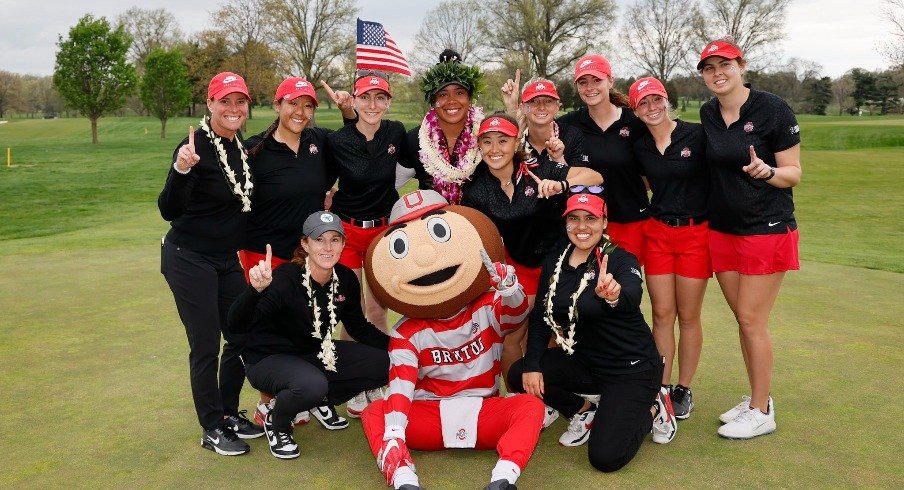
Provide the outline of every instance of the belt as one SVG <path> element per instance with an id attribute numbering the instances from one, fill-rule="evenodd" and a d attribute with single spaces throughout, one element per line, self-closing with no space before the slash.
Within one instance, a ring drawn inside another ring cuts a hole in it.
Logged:
<path id="1" fill-rule="evenodd" d="M 679 218 L 667 219 L 653 218 L 671 227 L 682 227 L 702 224 L 708 221 L 708 216 L 698 216 L 700 217 L 686 218 Z"/>
<path id="2" fill-rule="evenodd" d="M 368 229 L 377 227 L 387 225 L 389 221 L 389 217 L 384 217 L 376 219 L 370 220 L 359 220 L 348 216 L 343 214 L 336 213 L 340 218 L 344 222 L 361 228 Z"/>

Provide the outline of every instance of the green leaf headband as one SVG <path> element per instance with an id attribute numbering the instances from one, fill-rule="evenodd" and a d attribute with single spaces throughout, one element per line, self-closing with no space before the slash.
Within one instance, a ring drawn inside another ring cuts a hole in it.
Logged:
<path id="1" fill-rule="evenodd" d="M 482 93 L 484 88 L 483 74 L 477 66 L 468 66 L 454 60 L 439 63 L 426 72 L 420 80 L 420 86 L 425 95 L 425 100 L 430 103 L 437 92 L 446 86 L 452 84 L 457 84 L 467 89 L 472 99 Z"/>

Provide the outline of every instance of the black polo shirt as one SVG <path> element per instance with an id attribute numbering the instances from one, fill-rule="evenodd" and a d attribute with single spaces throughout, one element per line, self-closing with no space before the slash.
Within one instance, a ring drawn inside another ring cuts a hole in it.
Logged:
<path id="1" fill-rule="evenodd" d="M 244 248 L 259 253 L 264 253 L 266 244 L 270 243 L 274 255 L 285 260 L 291 260 L 294 250 L 298 247 L 304 221 L 313 213 L 323 209 L 325 196 L 336 176 L 328 164 L 330 156 L 326 139 L 331 130 L 309 127 L 302 131 L 297 155 L 288 145 L 276 140 L 272 134 L 264 139 L 265 132 L 248 139 L 248 148 L 253 148 L 262 142 L 263 146 L 251 162 L 255 183 L 251 214 L 249 218 Z"/>
<path id="2" fill-rule="evenodd" d="M 563 220 L 561 216 L 564 211 L 564 195 L 561 194 L 548 199 L 538 198 L 537 184 L 533 179 L 526 175 L 516 182 L 517 166 L 513 171 L 512 178 L 514 189 L 511 201 L 502 189 L 499 180 L 489 172 L 489 167 L 482 162 L 475 171 L 470 181 L 463 186 L 462 204 L 476 209 L 487 215 L 497 227 L 502 237 L 506 249 L 511 257 L 520 264 L 530 267 L 539 267 L 548 251 L 564 234 Z M 539 178 L 558 181 L 565 180 L 568 172 L 568 165 L 542 162 L 530 170 Z"/>
<path id="3" fill-rule="evenodd" d="M 219 157 L 212 143 L 203 129 L 195 129 L 195 151 L 201 158 L 187 174 L 178 173 L 173 167 L 179 148 L 188 142 L 187 136 L 179 143 L 173 153 L 164 187 L 158 198 L 158 207 L 163 219 L 171 222 L 171 228 L 167 235 L 167 241 L 201 254 L 220 256 L 234 255 L 242 245 L 249 213 L 242 212 L 242 203 L 232 190 L 219 161 Z M 245 180 L 240 152 L 236 140 L 242 137 L 237 133 L 233 140 L 220 138 L 227 155 L 227 162 L 235 174 L 236 181 L 244 187 Z"/>
<path id="4" fill-rule="evenodd" d="M 559 129 L 559 138 L 563 143 L 565 147 L 564 156 L 567 164 L 571 166 L 580 166 L 584 160 L 583 145 L 583 133 L 578 129 L 568 125 L 556 123 Z M 530 157 L 535 158 L 539 161 L 558 163 L 551 160 L 545 147 L 538 151 L 529 142 L 524 146 Z"/>
<path id="5" fill-rule="evenodd" d="M 688 218 L 701 218 L 708 214 L 709 170 L 706 163 L 706 140 L 702 125 L 677 120 L 677 125 L 671 134 L 671 142 L 661 154 L 652 135 L 648 133 L 636 142 L 634 146 L 636 156 L 652 190 L 652 195 L 649 212 L 651 216 L 661 219 Z"/>
<path id="6" fill-rule="evenodd" d="M 633 151 L 634 142 L 648 132 L 646 126 L 628 108 L 622 108 L 620 117 L 605 130 L 601 129 L 591 117 L 586 106 L 558 118 L 558 123 L 565 125 L 573 125 L 583 132 L 583 152 L 587 159 L 581 166 L 586 166 L 600 173 L 604 179 L 604 198 L 608 204 L 608 220 L 618 223 L 630 223 L 646 219 L 649 205 L 646 187 L 641 177 L 641 170 Z"/>
<path id="7" fill-rule="evenodd" d="M 777 234 L 787 232 L 788 227 L 796 230 L 792 188 L 776 188 L 765 181 L 752 179 L 742 168 L 750 163 L 749 146 L 753 145 L 758 157 L 771 166 L 776 167 L 775 153 L 791 148 L 800 143 L 800 129 L 794 113 L 785 101 L 774 94 L 751 89 L 749 96 L 740 109 L 740 118 L 727 128 L 722 117 L 718 99 L 714 98 L 705 103 L 700 110 L 701 122 L 706 133 L 707 143 L 706 153 L 711 175 L 710 213 L 710 228 L 721 232 L 740 235 Z"/>
<path id="8" fill-rule="evenodd" d="M 341 216 L 346 216 L 361 220 L 371 220 L 389 216 L 393 205 L 399 197 L 395 184 L 395 174 L 397 161 L 409 167 L 405 127 L 399 121 L 383 120 L 372 140 L 368 141 L 355 125 L 347 125 L 328 136 L 332 155 L 338 176 L 338 191 L 334 197 L 331 210 Z"/>

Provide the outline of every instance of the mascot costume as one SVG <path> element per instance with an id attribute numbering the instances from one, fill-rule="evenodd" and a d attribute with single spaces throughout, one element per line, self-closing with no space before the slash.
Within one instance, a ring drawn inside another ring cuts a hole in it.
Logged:
<path id="1" fill-rule="evenodd" d="M 525 394 L 503 398 L 498 396 L 503 336 L 515 330 L 528 314 L 528 303 L 512 267 L 502 264 L 503 248 L 499 233 L 487 216 L 470 208 L 450 204 L 434 190 L 420 190 L 405 195 L 393 206 L 388 230 L 370 245 L 365 260 L 366 276 L 377 300 L 403 316 L 390 334 L 390 366 L 387 398 L 371 403 L 362 416 L 364 432 L 388 484 L 398 489 L 421 489 L 409 450 L 439 450 L 445 448 L 497 449 L 499 458 L 486 488 L 511 489 L 526 465 L 536 445 L 544 417 L 544 405 L 541 399 Z"/>

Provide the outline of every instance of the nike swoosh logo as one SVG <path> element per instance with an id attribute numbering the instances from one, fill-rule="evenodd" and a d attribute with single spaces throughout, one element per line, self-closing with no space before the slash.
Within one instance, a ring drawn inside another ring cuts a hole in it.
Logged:
<path id="1" fill-rule="evenodd" d="M 781 223 L 781 221 L 777 222 L 770 222 L 769 221 L 768 226 L 771 227 L 775 226 Z"/>
<path id="2" fill-rule="evenodd" d="M 643 212 L 648 208 L 646 207 L 642 208 L 641 209 L 640 207 L 639 212 Z"/>
<path id="3" fill-rule="evenodd" d="M 273 432 L 267 434 L 270 446 L 276 446 L 278 441 L 277 438 Z"/>
<path id="4" fill-rule="evenodd" d="M 216 445 L 219 444 L 219 437 L 215 438 L 208 436 L 208 438 L 212 443 Z"/>
<path id="5" fill-rule="evenodd" d="M 630 363 L 632 366 L 640 362 L 642 360 L 634 360 L 636 361 L 631 361 Z"/>

